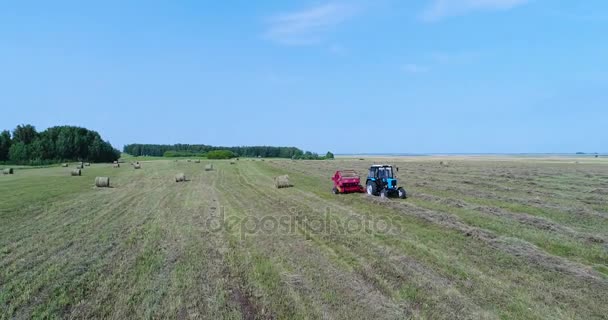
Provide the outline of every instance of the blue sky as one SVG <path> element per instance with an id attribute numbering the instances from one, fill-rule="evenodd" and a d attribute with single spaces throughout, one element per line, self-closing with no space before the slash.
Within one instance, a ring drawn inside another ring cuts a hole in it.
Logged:
<path id="1" fill-rule="evenodd" d="M 338 153 L 545 152 L 608 152 L 608 1 L 484 0 L 220 1 L 21 1 L 4 2 L 0 10 L 0 128 L 12 129 L 19 123 L 32 123 L 40 130 L 53 125 L 78 125 L 93 129 L 119 147 L 128 143 L 201 143 L 217 145 L 291 145 L 318 152 L 333 151 Z"/>

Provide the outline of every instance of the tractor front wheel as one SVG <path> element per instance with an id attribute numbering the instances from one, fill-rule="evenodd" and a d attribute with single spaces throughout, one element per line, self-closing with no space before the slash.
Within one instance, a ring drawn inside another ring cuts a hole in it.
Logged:
<path id="1" fill-rule="evenodd" d="M 405 199 L 407 196 L 406 190 L 404 188 L 400 187 L 399 187 L 397 191 L 398 191 L 398 197 L 401 199 Z"/>
<path id="2" fill-rule="evenodd" d="M 368 195 L 375 196 L 377 193 L 377 188 L 376 184 L 372 181 L 368 181 L 367 184 L 366 190 Z"/>
<path id="3" fill-rule="evenodd" d="M 380 197 L 385 199 L 388 198 L 388 191 L 385 189 L 380 192 Z"/>

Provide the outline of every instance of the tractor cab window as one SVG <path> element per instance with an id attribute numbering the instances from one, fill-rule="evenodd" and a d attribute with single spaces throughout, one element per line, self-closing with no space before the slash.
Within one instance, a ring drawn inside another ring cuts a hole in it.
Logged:
<path id="1" fill-rule="evenodd" d="M 378 169 L 378 178 L 384 179 L 387 178 L 393 178 L 393 174 L 392 169 L 391 167 L 382 167 Z"/>

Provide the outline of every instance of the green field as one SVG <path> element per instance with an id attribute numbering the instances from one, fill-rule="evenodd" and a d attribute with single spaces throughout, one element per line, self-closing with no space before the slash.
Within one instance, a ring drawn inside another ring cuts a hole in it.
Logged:
<path id="1" fill-rule="evenodd" d="M 25 170 L 19 167 L 13 175 L 0 175 L 0 319 L 59 318 L 133 318 L 332 319 L 417 318 L 440 319 L 474 318 L 479 319 L 599 319 L 608 316 L 608 162 L 604 159 L 456 157 L 410 158 L 320 161 L 260 160 L 242 159 L 236 162 L 203 160 L 200 164 L 175 159 L 142 162 L 142 170 L 134 170 L 127 164 L 116 170 L 108 164 L 95 164 L 78 177 L 69 177 L 69 169 L 57 167 Z M 362 194 L 332 195 L 330 177 L 337 168 L 353 168 L 364 174 L 371 162 L 387 162 L 400 167 L 399 177 L 410 194 L 407 200 L 373 198 Z M 273 176 L 289 174 L 293 188 L 274 189 Z M 95 176 L 110 176 L 112 188 L 94 188 Z M 183 171 L 190 181 L 175 184 L 174 175 Z M 206 163 L 214 163 L 215 171 L 203 171 Z"/>

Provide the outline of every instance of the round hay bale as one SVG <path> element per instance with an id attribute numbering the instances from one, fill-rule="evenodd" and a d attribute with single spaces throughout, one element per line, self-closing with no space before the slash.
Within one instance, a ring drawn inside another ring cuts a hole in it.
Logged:
<path id="1" fill-rule="evenodd" d="M 113 168 L 120 168 L 120 164 L 118 163 L 114 163 L 113 166 Z"/>
<path id="2" fill-rule="evenodd" d="M 233 161 L 232 162 L 231 160 L 230 165 L 234 165 L 237 163 Z"/>
<path id="3" fill-rule="evenodd" d="M 198 160 L 193 161 L 196 163 L 200 163 L 202 161 Z"/>
<path id="4" fill-rule="evenodd" d="M 176 173 L 175 180 L 177 182 L 184 182 L 186 181 L 186 177 L 184 173 L 178 173 L 177 175 Z"/>
<path id="5" fill-rule="evenodd" d="M 188 159 L 187 162 L 191 162 L 191 159 Z"/>
<path id="6" fill-rule="evenodd" d="M 207 164 L 205 167 L 205 171 L 212 171 L 213 169 L 213 164 Z"/>
<path id="7" fill-rule="evenodd" d="M 64 163 L 60 166 L 64 167 L 68 167 L 69 166 L 68 163 Z"/>
<path id="8" fill-rule="evenodd" d="M 134 169 L 141 169 L 141 165 L 138 163 L 137 163 L 133 165 Z"/>
<path id="9" fill-rule="evenodd" d="M 120 162 L 116 161 L 113 161 L 113 164 L 118 164 Z"/>
<path id="10" fill-rule="evenodd" d="M 11 174 L 15 173 L 14 172 L 13 168 L 6 168 L 3 170 L 3 174 L 7 175 Z"/>
<path id="11" fill-rule="evenodd" d="M 84 163 L 84 165 L 88 167 L 88 166 L 92 165 L 88 162 Z"/>
<path id="12" fill-rule="evenodd" d="M 96 187 L 105 188 L 109 188 L 110 186 L 110 178 L 108 177 L 96 177 L 95 179 L 95 183 Z"/>
<path id="13" fill-rule="evenodd" d="M 287 175 L 281 175 L 283 176 L 278 176 L 274 178 L 276 188 L 285 188 L 292 187 L 292 186 L 289 181 L 289 176 Z"/>
<path id="14" fill-rule="evenodd" d="M 81 176 L 81 169 L 77 169 L 79 168 L 72 170 L 71 172 L 71 176 Z"/>

